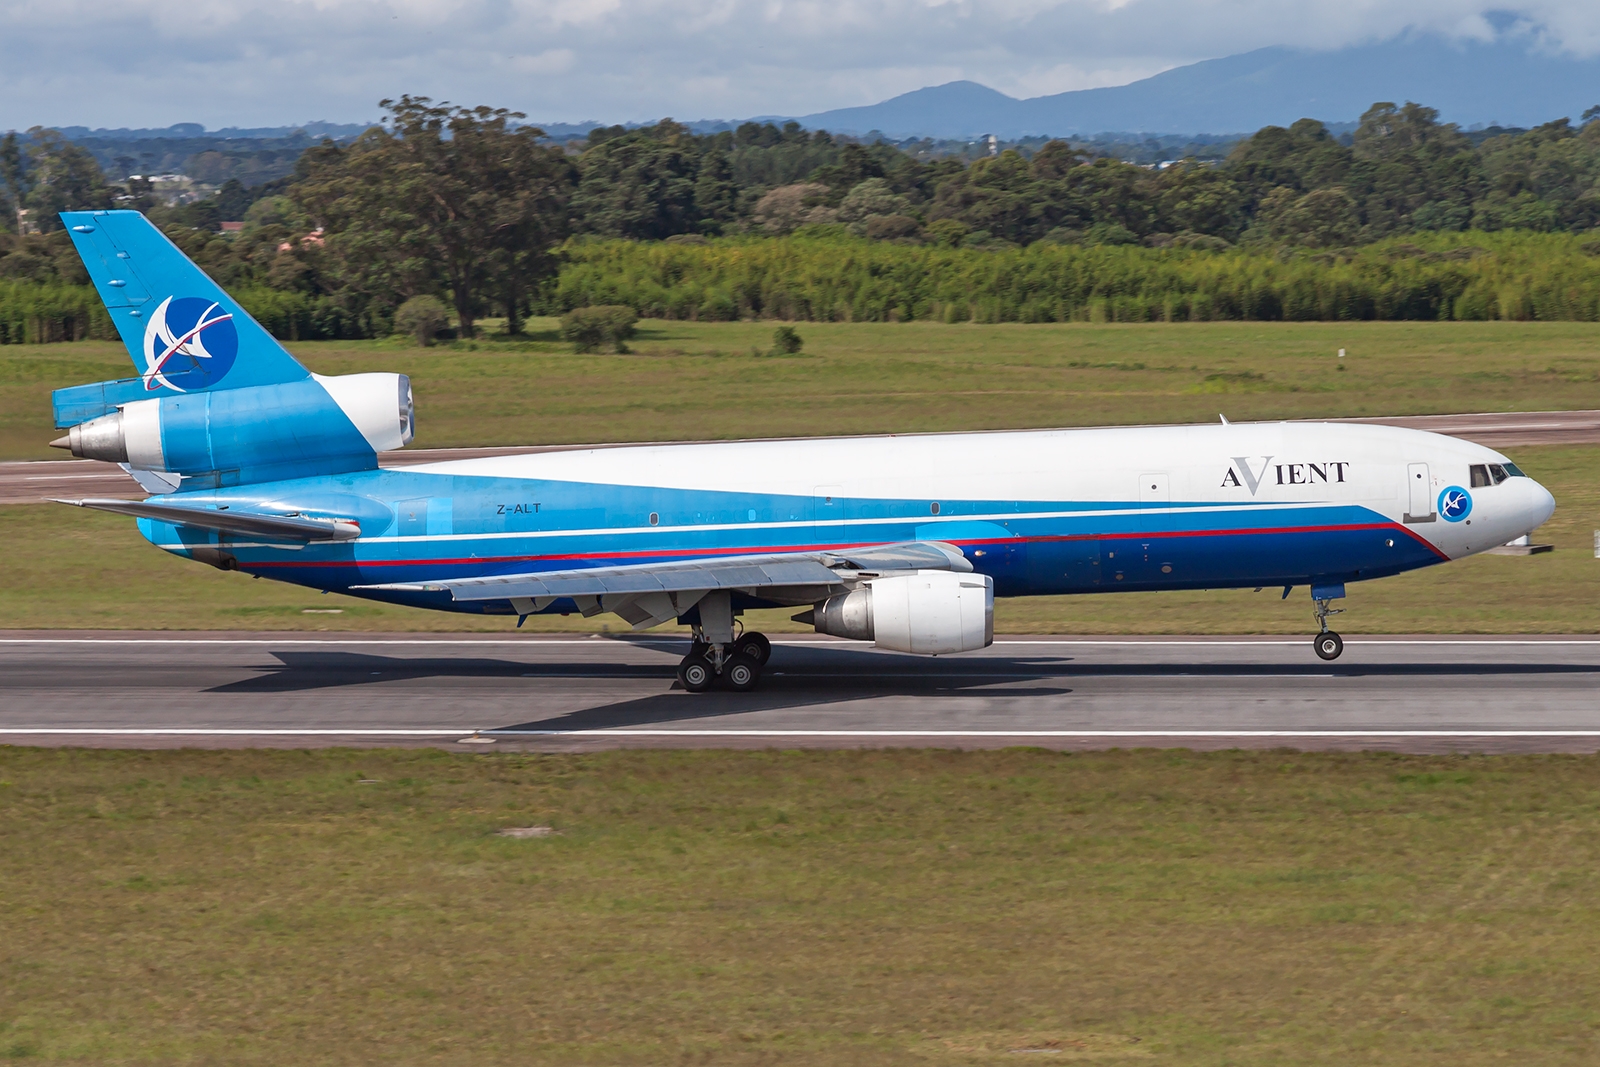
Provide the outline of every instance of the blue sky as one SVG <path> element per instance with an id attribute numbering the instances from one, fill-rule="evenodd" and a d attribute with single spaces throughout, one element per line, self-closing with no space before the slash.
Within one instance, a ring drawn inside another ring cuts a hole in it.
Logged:
<path id="1" fill-rule="evenodd" d="M 1527 36 L 1532 47 L 1584 56 L 1600 53 L 1600 1 L 1548 0 L 1510 10 L 1463 0 L 853 0 L 99 0 L 0 0 L 0 129 L 43 125 L 158 126 L 189 120 L 210 127 L 372 119 L 379 99 L 408 92 L 461 103 L 512 107 L 546 121 L 733 118 L 764 114 L 799 114 L 868 103 L 927 85 L 968 78 L 1020 97 L 1124 83 L 1176 65 L 1271 45 L 1333 48 L 1417 31 L 1482 40 L 1498 31 Z"/>

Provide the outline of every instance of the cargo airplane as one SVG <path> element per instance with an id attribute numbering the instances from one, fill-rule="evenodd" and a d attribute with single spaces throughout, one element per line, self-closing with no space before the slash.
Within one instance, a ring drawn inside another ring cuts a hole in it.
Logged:
<path id="1" fill-rule="evenodd" d="M 753 689 L 772 646 L 739 619 L 750 608 L 790 607 L 817 631 L 905 653 L 938 655 L 978 650 L 992 643 L 994 597 L 1251 587 L 1308 588 L 1315 613 L 1314 652 L 1329 661 L 1343 650 L 1327 619 L 1348 585 L 1470 556 L 1530 532 L 1553 514 L 1553 496 L 1497 451 L 1442 435 L 1366 424 L 1269 423 L 883 436 L 584 449 L 379 468 L 378 453 L 404 447 L 414 436 L 413 394 L 406 375 L 371 373 L 325 377 L 311 373 L 137 211 L 65 212 L 62 217 L 138 372 L 131 378 L 61 389 L 52 394 L 60 445 L 78 456 L 120 462 L 150 496 L 142 501 L 91 499 L 64 502 L 134 517 L 143 537 L 168 552 L 224 569 L 416 608 L 508 616 L 615 613 L 637 630 L 673 621 L 692 627 L 693 641 L 676 674 L 685 690 Z"/>

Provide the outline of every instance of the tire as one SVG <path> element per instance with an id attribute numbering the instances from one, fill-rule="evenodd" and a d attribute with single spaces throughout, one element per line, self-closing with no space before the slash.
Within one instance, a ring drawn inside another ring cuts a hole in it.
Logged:
<path id="1" fill-rule="evenodd" d="M 1314 639 L 1314 646 L 1317 656 L 1326 661 L 1331 661 L 1339 658 L 1343 649 L 1343 641 L 1339 634 L 1330 631 L 1319 635 Z"/>
<path id="2" fill-rule="evenodd" d="M 737 692 L 748 692 L 754 690 L 758 684 L 761 672 L 761 665 L 753 658 L 742 653 L 736 653 L 728 658 L 724 663 L 721 677 L 724 685 L 730 690 Z"/>
<path id="3" fill-rule="evenodd" d="M 734 653 L 748 656 L 761 666 L 765 666 L 770 658 L 772 648 L 770 640 L 760 633 L 747 633 L 734 646 Z"/>
<path id="4" fill-rule="evenodd" d="M 715 684 L 717 676 L 712 663 L 702 655 L 690 655 L 681 662 L 677 670 L 678 681 L 686 691 L 694 693 L 706 692 Z"/>

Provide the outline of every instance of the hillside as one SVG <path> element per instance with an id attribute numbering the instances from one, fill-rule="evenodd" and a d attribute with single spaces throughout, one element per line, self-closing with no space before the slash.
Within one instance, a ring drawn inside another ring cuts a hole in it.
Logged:
<path id="1" fill-rule="evenodd" d="M 1565 114 L 1576 120 L 1584 109 L 1600 100 L 1600 61 L 1535 52 L 1519 41 L 1455 45 L 1436 38 L 1414 38 L 1325 52 L 1273 47 L 1176 68 L 1127 85 L 1084 90 L 1019 100 L 973 82 L 958 82 L 917 90 L 874 105 L 821 112 L 801 118 L 803 126 L 860 134 L 876 130 L 893 137 L 967 138 L 992 133 L 1004 138 L 1128 131 L 1221 134 L 1287 124 L 1305 116 L 1335 122 L 1355 120 L 1374 100 L 1421 100 L 1439 109 L 1444 120 L 1463 124 L 1531 126 Z"/>

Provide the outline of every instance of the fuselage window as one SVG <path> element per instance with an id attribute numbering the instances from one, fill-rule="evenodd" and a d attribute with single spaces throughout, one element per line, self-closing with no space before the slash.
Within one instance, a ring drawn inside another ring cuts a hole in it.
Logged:
<path id="1" fill-rule="evenodd" d="M 652 512 L 649 516 L 649 523 L 651 526 L 655 526 L 659 524 L 659 517 L 658 513 Z"/>
<path id="2" fill-rule="evenodd" d="M 1471 465 L 1469 468 L 1471 488 L 1479 488 L 1489 486 L 1491 483 L 1488 468 L 1484 465 Z"/>
<path id="3" fill-rule="evenodd" d="M 1493 483 L 1497 485 L 1504 481 L 1509 476 L 1503 466 L 1498 464 L 1488 464 L 1489 470 Z"/>
<path id="4" fill-rule="evenodd" d="M 935 515 L 940 514 L 941 508 L 940 503 L 936 502 L 932 502 L 930 505 L 930 514 Z"/>

